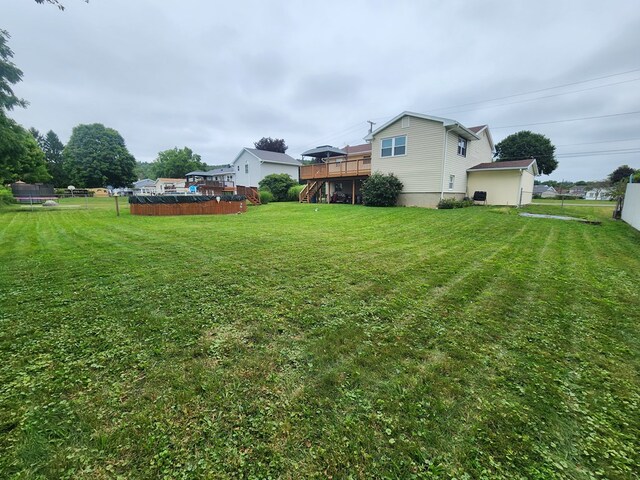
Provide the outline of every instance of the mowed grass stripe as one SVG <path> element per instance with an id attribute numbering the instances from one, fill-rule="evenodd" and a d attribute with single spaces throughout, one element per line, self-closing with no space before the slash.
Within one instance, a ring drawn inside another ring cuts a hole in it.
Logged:
<path id="1" fill-rule="evenodd" d="M 3 235 L 27 237 L 0 254 L 3 270 L 2 291 L 18 291 L 19 306 L 2 297 L 3 323 L 11 326 L 0 342 L 6 362 L 0 366 L 0 412 L 5 420 L 0 431 L 0 472 L 7 475 L 90 478 L 111 476 L 111 472 L 135 478 L 183 477 L 376 478 L 432 477 L 437 478 L 589 477 L 598 473 L 613 478 L 628 478 L 637 461 L 632 438 L 637 434 L 638 330 L 631 307 L 637 307 L 638 260 L 626 261 L 620 253 L 638 251 L 638 234 L 600 214 L 602 226 L 519 218 L 511 209 L 478 208 L 453 211 L 272 204 L 232 217 L 133 217 L 125 211 L 119 219 L 106 207 L 102 210 L 21 213 Z M 32 265 L 35 275 L 19 276 L 24 265 Z M 560 208 L 543 206 L 535 211 L 557 212 Z"/>

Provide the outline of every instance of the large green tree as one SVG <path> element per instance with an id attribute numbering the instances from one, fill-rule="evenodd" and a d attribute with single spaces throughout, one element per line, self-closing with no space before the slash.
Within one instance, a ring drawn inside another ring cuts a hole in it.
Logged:
<path id="1" fill-rule="evenodd" d="M 546 136 L 528 131 L 521 131 L 507 137 L 495 146 L 496 151 L 495 156 L 497 161 L 508 161 L 535 158 L 540 172 L 547 175 L 553 172 L 558 167 L 558 162 L 555 157 L 555 147 Z"/>
<path id="2" fill-rule="evenodd" d="M 63 152 L 64 169 L 69 178 L 69 182 L 75 186 L 88 188 L 103 187 L 109 185 L 120 187 L 128 185 L 136 180 L 135 170 L 136 164 L 135 158 L 127 150 L 123 137 L 114 129 L 108 128 L 101 124 L 81 124 L 74 128 L 70 139 Z"/>
<path id="3" fill-rule="evenodd" d="M 47 168 L 52 177 L 51 183 L 57 187 L 66 187 L 70 183 L 67 175 L 64 169 L 63 160 L 63 155 L 64 145 L 60 140 L 56 133 L 50 130 L 44 135 L 41 135 L 34 127 L 29 130 L 34 137 L 44 153 Z"/>
<path id="4" fill-rule="evenodd" d="M 147 179 L 154 179 L 156 178 L 153 172 L 153 163 L 137 161 L 136 164 L 136 168 L 135 172 L 138 180 Z"/>
<path id="5" fill-rule="evenodd" d="M 259 150 L 270 151 L 274 152 L 285 153 L 288 147 L 285 143 L 284 139 L 274 139 L 270 137 L 262 137 L 259 141 L 254 143 L 255 148 Z"/>
<path id="6" fill-rule="evenodd" d="M 0 29 L 0 113 L 8 110 L 12 110 L 15 106 L 26 107 L 28 103 L 24 100 L 19 98 L 14 94 L 12 86 L 22 80 L 23 72 L 12 62 L 13 52 L 9 47 L 7 42 L 10 37 L 8 32 Z"/>
<path id="7" fill-rule="evenodd" d="M 177 178 L 182 178 L 189 172 L 199 170 L 204 170 L 208 167 L 202 161 L 200 155 L 193 153 L 193 151 L 187 147 L 181 149 L 175 148 L 159 152 L 157 159 L 153 162 L 152 172 L 156 177 Z"/>
<path id="8" fill-rule="evenodd" d="M 44 154 L 31 134 L 17 123 L 0 111 L 0 185 L 20 180 L 28 183 L 47 182 L 52 178 L 47 171 Z"/>
<path id="9" fill-rule="evenodd" d="M 609 174 L 608 178 L 611 184 L 616 184 L 622 180 L 627 179 L 637 171 L 635 169 L 627 165 L 622 165 L 616 169 L 610 174 Z"/>

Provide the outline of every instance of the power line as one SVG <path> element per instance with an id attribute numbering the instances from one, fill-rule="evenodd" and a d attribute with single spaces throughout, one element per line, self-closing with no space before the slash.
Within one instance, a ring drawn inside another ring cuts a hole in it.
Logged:
<path id="1" fill-rule="evenodd" d="M 497 97 L 492 99 L 466 103 L 448 107 L 443 107 L 432 109 L 430 111 L 444 110 L 483 103 L 510 98 L 532 94 L 555 89 L 594 81 L 623 75 L 640 71 L 640 68 L 627 71 L 594 78 L 586 80 L 578 81 L 560 85 L 545 88 L 521 93 L 513 94 L 501 97 Z"/>
<path id="2" fill-rule="evenodd" d="M 635 138 L 625 139 L 611 140 L 607 140 L 592 142 L 578 143 L 570 144 L 556 145 L 556 148 L 571 146 L 589 145 L 593 144 L 612 143 L 622 142 L 635 141 L 640 140 L 640 136 Z"/>
<path id="3" fill-rule="evenodd" d="M 553 98 L 566 95 L 583 92 L 616 85 L 633 82 L 640 80 L 640 77 L 632 79 L 601 85 L 573 91 L 565 92 L 544 96 L 510 102 L 494 105 L 489 105 L 472 109 L 459 110 L 457 111 L 446 113 L 449 114 L 454 114 L 477 110 L 480 109 L 486 109 L 506 106 L 523 103 L 532 102 L 539 100 L 550 98 Z M 478 103 L 484 103 L 483 101 Z"/>
<path id="4" fill-rule="evenodd" d="M 596 116 L 575 118 L 571 119 L 567 119 L 551 121 L 540 122 L 524 124 L 510 125 L 505 126 L 491 127 L 492 130 L 509 128 L 513 128 L 530 126 L 562 123 L 595 119 L 606 118 L 629 115 L 638 114 L 640 113 L 640 111 L 631 111 L 633 112 L 628 112 L 612 114 Z"/>

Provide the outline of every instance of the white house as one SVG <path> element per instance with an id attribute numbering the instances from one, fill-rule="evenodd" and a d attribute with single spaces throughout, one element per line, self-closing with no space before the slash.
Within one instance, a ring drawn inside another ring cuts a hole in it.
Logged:
<path id="1" fill-rule="evenodd" d="M 292 177 L 297 182 L 299 178 L 299 169 L 302 163 L 286 154 L 249 148 L 243 148 L 236 157 L 231 166 L 234 170 L 236 185 L 250 187 L 257 187 L 262 179 L 268 175 L 273 174 L 287 174 Z"/>
<path id="2" fill-rule="evenodd" d="M 156 181 L 147 178 L 134 182 L 132 190 L 134 195 L 154 195 L 156 192 Z"/>
<path id="3" fill-rule="evenodd" d="M 586 191 L 584 197 L 585 200 L 611 200 L 611 189 L 607 188 L 593 188 Z"/>

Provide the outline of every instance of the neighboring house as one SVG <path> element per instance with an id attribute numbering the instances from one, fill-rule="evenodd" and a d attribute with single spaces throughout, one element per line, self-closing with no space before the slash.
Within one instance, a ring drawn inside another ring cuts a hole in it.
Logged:
<path id="1" fill-rule="evenodd" d="M 593 188 L 585 192 L 584 199 L 587 200 L 612 200 L 611 193 L 611 189 L 607 188 Z"/>
<path id="2" fill-rule="evenodd" d="M 554 187 L 546 185 L 534 185 L 533 190 L 533 195 L 537 197 L 538 196 L 541 198 L 555 198 L 558 194 Z"/>
<path id="3" fill-rule="evenodd" d="M 586 188 L 583 186 L 574 186 L 569 189 L 568 196 L 571 196 L 577 198 L 584 198 L 586 194 Z"/>
<path id="4" fill-rule="evenodd" d="M 320 146 L 302 153 L 302 157 L 311 157 L 315 159 L 313 164 L 301 167 L 300 173 L 301 179 L 308 180 L 307 185 L 300 195 L 300 201 L 304 202 L 317 201 L 322 199 L 347 203 L 361 203 L 360 190 L 363 182 L 371 173 L 371 143 L 352 146 L 346 146 L 340 150 L 328 145 Z"/>
<path id="5" fill-rule="evenodd" d="M 622 220 L 629 224 L 635 229 L 640 231 L 640 183 L 630 183 L 627 184 L 621 216 Z"/>
<path id="6" fill-rule="evenodd" d="M 399 199 L 399 204 L 429 207 L 435 207 L 442 198 L 462 199 L 469 194 L 467 187 L 467 170 L 480 163 L 492 162 L 494 145 L 487 125 L 467 128 L 455 120 L 410 112 L 403 112 L 372 132 L 365 139 L 372 144 L 371 166 L 372 172 L 393 173 L 402 181 L 404 187 Z"/>
<path id="7" fill-rule="evenodd" d="M 231 166 L 234 171 L 237 186 L 251 187 L 256 188 L 261 180 L 268 175 L 273 174 L 287 174 L 292 177 L 297 182 L 299 178 L 299 169 L 302 163 L 286 154 L 249 148 L 243 148 L 236 157 Z"/>
<path id="8" fill-rule="evenodd" d="M 134 182 L 132 190 L 134 195 L 154 195 L 156 192 L 156 181 L 147 178 Z"/>
<path id="9" fill-rule="evenodd" d="M 234 186 L 235 182 L 235 169 L 231 165 L 206 171 L 195 171 L 187 173 L 186 176 L 187 183 L 215 182 L 219 182 L 229 186 Z"/>
<path id="10" fill-rule="evenodd" d="M 481 191 L 486 192 L 486 203 L 490 205 L 511 205 L 519 206 L 531 203 L 534 190 L 534 179 L 539 173 L 536 160 L 531 158 L 524 160 L 481 163 L 467 170 L 468 174 L 468 186 L 469 196 L 473 196 L 474 191 Z"/>
<path id="11" fill-rule="evenodd" d="M 156 194 L 160 195 L 164 195 L 181 194 L 188 193 L 188 189 L 186 187 L 186 180 L 183 178 L 158 178 L 155 182 L 155 190 Z"/>

